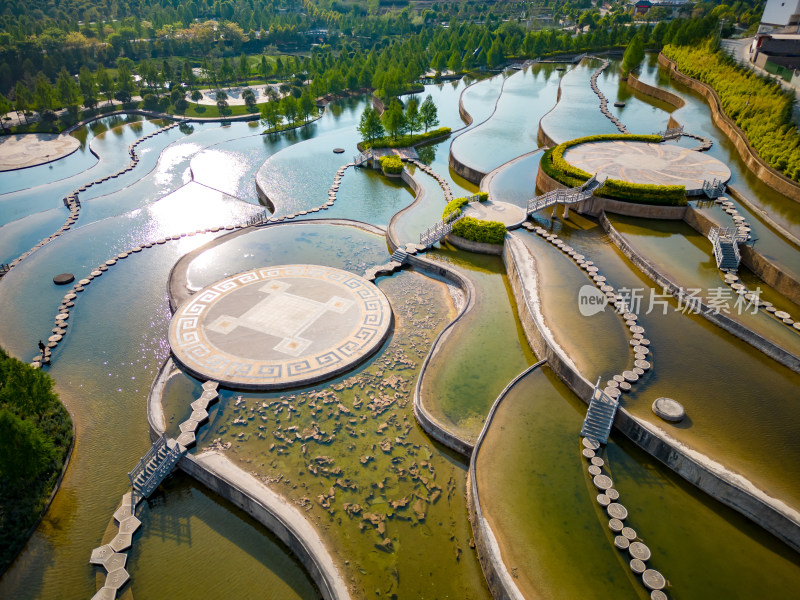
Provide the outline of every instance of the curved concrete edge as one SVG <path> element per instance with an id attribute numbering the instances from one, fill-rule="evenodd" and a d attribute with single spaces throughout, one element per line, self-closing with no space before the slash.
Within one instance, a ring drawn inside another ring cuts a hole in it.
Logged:
<path id="1" fill-rule="evenodd" d="M 528 368 L 512 380 L 500 394 L 492 406 L 477 440 L 471 457 L 467 475 L 467 495 L 469 515 L 479 561 L 492 596 L 496 599 L 511 600 L 520 600 L 524 598 L 503 560 L 499 545 L 490 524 L 484 516 L 480 502 L 476 473 L 476 463 L 482 444 L 500 404 L 510 391 L 519 381 L 546 362 L 541 360 Z"/>
<path id="2" fill-rule="evenodd" d="M 677 95 L 667 90 L 662 89 L 643 82 L 638 79 L 632 71 L 628 76 L 626 82 L 627 86 L 634 90 L 667 103 L 676 108 L 682 108 L 686 104 L 684 99 Z"/>
<path id="3" fill-rule="evenodd" d="M 305 517 L 284 498 L 261 483 L 217 452 L 209 451 L 195 455 L 185 454 L 178 464 L 179 468 L 211 490 L 243 510 L 270 530 L 296 555 L 315 583 L 325 600 L 346 600 L 351 598 L 348 588 L 332 557 L 315 528 Z M 174 367 L 174 361 L 168 357 L 162 365 L 151 387 L 147 403 L 147 413 L 151 440 L 158 439 L 165 430 L 162 399 L 164 387 Z"/>
<path id="4" fill-rule="evenodd" d="M 545 130 L 542 124 L 545 118 L 555 110 L 561 98 L 562 92 L 562 84 L 564 76 L 568 73 L 568 71 L 560 78 L 557 93 L 556 103 L 539 119 L 537 131 L 537 141 L 541 147 L 548 148 L 557 145 L 557 143 Z M 574 69 L 576 64 L 571 67 Z"/>
<path id="5" fill-rule="evenodd" d="M 458 175 L 475 185 L 479 185 L 481 181 L 487 174 L 471 167 L 470 167 L 456 158 L 453 152 L 453 143 L 451 143 L 448 153 L 448 159 L 449 167 Z M 496 112 L 504 90 L 505 84 L 510 78 L 510 76 L 503 80 L 501 87 L 492 112 L 487 118 L 470 129 L 470 131 L 474 131 L 486 123 L 493 117 Z M 459 103 L 460 106 L 459 111 L 464 110 L 460 98 Z M 454 138 L 453 142 L 461 135 L 460 134 Z M 460 133 L 466 133 L 465 130 Z"/>
<path id="6" fill-rule="evenodd" d="M 251 226 L 231 231 L 216 237 L 205 244 L 180 257 L 173 265 L 167 279 L 166 288 L 171 312 L 175 312 L 178 306 L 196 291 L 189 288 L 187 278 L 188 269 L 194 259 L 204 252 L 220 244 L 225 243 L 239 236 L 252 232 L 255 228 L 260 229 L 285 226 L 314 225 L 335 225 L 355 227 L 379 236 L 385 236 L 385 230 L 372 224 L 354 220 L 338 219 L 304 219 L 282 222 L 277 222 L 256 226 Z"/>
<path id="7" fill-rule="evenodd" d="M 544 152 L 545 148 L 538 148 L 508 161 L 497 167 L 488 173 L 481 181 L 479 186 L 480 192 L 490 193 L 491 184 L 493 180 L 500 172 L 509 167 L 540 152 Z"/>
<path id="8" fill-rule="evenodd" d="M 214 492 L 236 505 L 265 526 L 283 542 L 298 558 L 310 575 L 325 600 L 349 600 L 351 596 L 345 581 L 328 549 L 312 524 L 307 521 L 303 514 L 282 497 L 258 481 L 218 452 L 211 451 L 195 455 L 187 454 L 178 463 L 179 468 Z"/>
<path id="9" fill-rule="evenodd" d="M 746 478 L 728 469 L 721 464 L 683 444 L 658 427 L 633 415 L 625 407 L 619 407 L 613 426 L 651 455 L 688 481 L 712 497 L 740 513 L 772 534 L 795 550 L 800 552 L 800 513 L 783 502 L 766 494 Z M 537 357 L 546 357 L 549 366 L 578 397 L 587 403 L 593 387 L 579 372 L 563 350 L 556 345 L 545 323 L 536 297 L 539 287 L 535 259 L 516 236 L 511 233 L 507 238 L 504 262 L 517 304 L 520 318 L 527 338 Z"/>
<path id="10" fill-rule="evenodd" d="M 474 288 L 472 282 L 460 274 L 445 267 L 438 263 L 408 254 L 407 263 L 423 273 L 428 272 L 453 283 L 463 290 L 466 296 L 466 300 L 464 305 L 456 316 L 437 336 L 423 362 L 416 383 L 413 400 L 413 410 L 415 418 L 426 434 L 438 442 L 465 457 L 472 455 L 473 445 L 452 432 L 429 412 L 422 401 L 422 383 L 428 366 L 433 357 L 441 348 L 443 342 L 456 325 L 474 306 Z"/>
<path id="11" fill-rule="evenodd" d="M 459 249 L 475 253 L 501 256 L 503 252 L 503 244 L 494 244 L 472 241 L 451 233 L 446 236 L 446 241 Z"/>
<path id="12" fill-rule="evenodd" d="M 417 204 L 421 202 L 425 195 L 425 190 L 422 186 L 411 173 L 404 169 L 401 173 L 401 180 L 411 188 L 415 196 L 414 201 L 404 208 L 393 215 L 389 222 L 386 232 L 387 242 L 392 253 L 398 248 L 403 247 L 408 242 L 402 242 L 399 238 L 396 230 L 397 224 L 404 214 L 414 208 Z M 408 240 L 415 243 L 417 243 L 413 240 Z"/>
<path id="13" fill-rule="evenodd" d="M 772 287 L 779 293 L 795 303 L 800 303 L 800 282 L 783 267 L 764 255 L 754 245 L 742 245 L 740 248 L 742 263 L 763 281 Z M 684 221 L 706 238 L 712 226 L 726 226 L 715 221 L 691 206 L 685 213 Z"/>
<path id="14" fill-rule="evenodd" d="M 699 93 L 705 98 L 711 110 L 713 121 L 726 135 L 733 144 L 748 168 L 762 181 L 783 195 L 795 201 L 800 203 L 800 187 L 797 183 L 783 175 L 765 162 L 750 145 L 744 132 L 725 114 L 716 91 L 705 83 L 681 73 L 674 62 L 659 52 L 658 63 L 667 69 L 673 79 Z"/>
<path id="15" fill-rule="evenodd" d="M 737 190 L 732 186 L 728 184 L 727 190 L 731 197 L 745 205 L 754 215 L 757 219 L 762 221 L 777 234 L 782 237 L 788 242 L 800 250 L 800 239 L 774 220 L 768 213 L 756 205 L 746 196 Z"/>
<path id="16" fill-rule="evenodd" d="M 773 342 L 763 337 L 742 324 L 714 310 L 704 303 L 697 301 L 698 312 L 705 318 L 727 332 L 746 342 L 780 364 L 800 374 L 800 358 L 789 352 Z M 604 213 L 600 218 L 601 225 L 611 240 L 628 259 L 643 273 L 654 282 L 676 298 L 680 297 L 682 288 L 658 270 L 656 266 L 636 250 L 613 226 Z"/>

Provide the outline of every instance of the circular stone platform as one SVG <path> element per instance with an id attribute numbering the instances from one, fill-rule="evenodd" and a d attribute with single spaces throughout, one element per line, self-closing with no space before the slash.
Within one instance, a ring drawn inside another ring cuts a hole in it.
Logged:
<path id="1" fill-rule="evenodd" d="M 476 219 L 488 221 L 497 221 L 502 223 L 507 227 L 511 227 L 518 226 L 526 220 L 527 215 L 524 209 L 510 203 L 489 200 L 482 202 L 472 202 L 466 205 L 462 209 L 462 214 Z"/>
<path id="2" fill-rule="evenodd" d="M 291 387 L 327 379 L 348 370 L 375 352 L 389 334 L 392 322 L 392 312 L 387 298 L 375 285 L 352 273 L 330 267 L 310 265 L 285 265 L 251 270 L 214 283 L 195 294 L 177 309 L 170 323 L 169 342 L 175 358 L 194 375 L 236 388 L 247 389 L 270 389 Z"/>
<path id="3" fill-rule="evenodd" d="M 80 146 L 80 140 L 69 135 L 43 134 L 17 134 L 19 135 L 3 136 L 0 140 L 0 172 L 29 167 L 53 161 L 75 152 Z"/>
<path id="4" fill-rule="evenodd" d="M 705 153 L 668 144 L 620 141 L 593 142 L 582 144 L 567 149 L 564 153 L 564 159 L 571 164 L 589 173 L 596 173 L 601 179 L 605 177 L 639 184 L 684 185 L 688 196 L 702 193 L 703 182 L 715 179 L 727 182 L 731 176 L 731 171 L 725 164 Z"/>

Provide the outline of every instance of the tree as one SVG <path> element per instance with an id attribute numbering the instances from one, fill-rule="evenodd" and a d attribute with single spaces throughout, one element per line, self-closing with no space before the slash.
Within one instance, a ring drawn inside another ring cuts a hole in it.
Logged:
<path id="1" fill-rule="evenodd" d="M 247 58 L 245 54 L 241 53 L 239 60 L 238 70 L 240 79 L 242 79 L 246 84 L 247 77 L 249 73 L 249 68 Z"/>
<path id="2" fill-rule="evenodd" d="M 316 105 L 310 91 L 306 88 L 303 92 L 300 98 L 299 103 L 299 110 L 301 115 L 303 119 L 307 121 L 310 115 L 314 114 Z"/>
<path id="3" fill-rule="evenodd" d="M 130 61 L 126 59 L 120 59 L 117 61 L 118 67 L 116 90 L 128 92 L 129 97 L 135 87 L 130 67 L 129 65 Z"/>
<path id="4" fill-rule="evenodd" d="M 358 130 L 364 140 L 372 142 L 376 139 L 385 136 L 385 131 L 381 119 L 377 112 L 371 106 L 367 105 L 362 115 L 359 123 Z"/>
<path id="5" fill-rule="evenodd" d="M 277 128 L 280 124 L 282 120 L 282 117 L 280 109 L 279 102 L 275 101 L 269 101 L 262 106 L 261 113 L 262 121 L 270 127 L 268 128 Z"/>
<path id="6" fill-rule="evenodd" d="M 131 94 L 128 90 L 120 89 L 115 92 L 114 97 L 117 100 L 121 103 L 124 104 L 131 102 L 132 98 Z"/>
<path id="7" fill-rule="evenodd" d="M 52 441 L 44 435 L 32 420 L 21 418 L 7 409 L 0 409 L 0 476 L 19 486 L 35 479 L 50 466 L 55 456 L 55 452 Z"/>
<path id="8" fill-rule="evenodd" d="M 34 105 L 39 112 L 53 108 L 53 99 L 54 93 L 51 85 L 46 76 L 40 72 L 37 77 L 34 89 Z"/>
<path id="9" fill-rule="evenodd" d="M 105 96 L 107 100 L 113 105 L 114 89 L 114 85 L 112 80 L 108 73 L 101 63 L 97 68 L 96 79 L 98 87 L 101 94 Z"/>
<path id="10" fill-rule="evenodd" d="M 262 54 L 260 62 L 259 73 L 266 83 L 271 70 L 268 62 L 265 56 Z"/>
<path id="11" fill-rule="evenodd" d="M 413 97 L 408 100 L 406 105 L 405 116 L 407 127 L 411 135 L 413 136 L 414 130 L 418 130 L 421 126 L 421 121 L 419 113 L 419 101 Z"/>
<path id="12" fill-rule="evenodd" d="M 193 90 L 191 94 L 191 98 L 194 102 L 198 102 L 202 99 L 203 95 L 199 90 Z"/>
<path id="13" fill-rule="evenodd" d="M 645 57 L 644 49 L 643 36 L 640 30 L 631 40 L 627 46 L 624 54 L 621 68 L 623 76 L 627 76 L 630 72 L 638 67 Z"/>
<path id="14" fill-rule="evenodd" d="M 250 88 L 246 88 L 242 93 L 242 97 L 248 109 L 252 110 L 255 106 L 256 102 L 255 92 Z"/>
<path id="15" fill-rule="evenodd" d="M 297 100 L 292 95 L 287 95 L 280 101 L 282 114 L 286 117 L 288 123 L 290 124 L 295 122 L 297 118 L 298 110 Z"/>
<path id="16" fill-rule="evenodd" d="M 79 86 L 80 92 L 83 98 L 83 104 L 85 107 L 90 109 L 97 105 L 97 96 L 94 76 L 88 68 L 84 64 L 79 71 Z"/>
<path id="17" fill-rule="evenodd" d="M 386 130 L 393 140 L 396 140 L 398 134 L 402 134 L 406 127 L 406 119 L 402 107 L 398 101 L 395 98 L 384 112 L 382 119 L 383 124 Z"/>
<path id="18" fill-rule="evenodd" d="M 433 101 L 432 96 L 428 95 L 425 99 L 420 107 L 419 112 L 421 123 L 424 127 L 426 133 L 430 127 L 433 127 L 439 124 L 437 107 Z"/>
<path id="19" fill-rule="evenodd" d="M 505 59 L 503 53 L 503 49 L 499 37 L 496 37 L 491 46 L 486 56 L 486 60 L 489 67 L 495 68 L 504 62 Z"/>
<path id="20" fill-rule="evenodd" d="M 0 94 L 0 116 L 5 116 L 9 112 L 10 112 L 12 108 L 12 104 L 4 95 Z"/>

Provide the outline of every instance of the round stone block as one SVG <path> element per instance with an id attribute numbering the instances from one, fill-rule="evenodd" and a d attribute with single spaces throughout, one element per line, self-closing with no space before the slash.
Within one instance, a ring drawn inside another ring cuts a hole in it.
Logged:
<path id="1" fill-rule="evenodd" d="M 592 465 L 588 467 L 588 471 L 592 476 L 596 476 L 601 474 L 602 473 L 602 469 L 601 468 L 597 466 Z"/>
<path id="2" fill-rule="evenodd" d="M 622 531 L 622 535 L 632 541 L 636 539 L 637 535 L 634 529 L 630 527 L 625 527 Z"/>
<path id="3" fill-rule="evenodd" d="M 628 539 L 621 535 L 615 536 L 614 542 L 615 546 L 619 549 L 624 550 L 629 548 L 630 542 Z"/>
<path id="4" fill-rule="evenodd" d="M 630 567 L 633 572 L 637 574 L 642 574 L 646 570 L 646 566 L 644 562 L 638 559 L 634 559 L 630 561 Z"/>
<path id="5" fill-rule="evenodd" d="M 592 459 L 595 455 L 595 451 L 588 448 L 584 448 L 582 451 L 582 455 L 586 458 Z"/>
<path id="6" fill-rule="evenodd" d="M 668 596 L 661 590 L 653 590 L 650 595 L 650 599 L 653 600 L 668 600 Z"/>
<path id="7" fill-rule="evenodd" d="M 598 494 L 596 497 L 597 502 L 602 506 L 605 507 L 609 505 L 611 501 L 605 494 Z"/>
<path id="8" fill-rule="evenodd" d="M 624 371 L 622 374 L 623 378 L 628 382 L 633 383 L 637 381 L 638 381 L 639 377 L 638 376 L 635 372 L 631 371 Z"/>
<path id="9" fill-rule="evenodd" d="M 626 382 L 619 383 L 619 389 L 623 391 L 624 392 L 629 392 L 632 388 L 631 384 L 629 382 L 625 381 Z"/>
<path id="10" fill-rule="evenodd" d="M 619 493 L 616 489 L 612 488 L 608 488 L 605 492 L 608 497 L 613 500 L 615 500 L 619 499 Z"/>
<path id="11" fill-rule="evenodd" d="M 603 459 L 599 457 L 593 457 L 591 460 L 592 465 L 599 467 L 601 467 L 605 464 Z"/>
<path id="12" fill-rule="evenodd" d="M 582 440 L 582 445 L 586 448 L 590 449 L 595 450 L 599 449 L 600 445 L 597 441 L 589 438 L 584 437 Z"/>
<path id="13" fill-rule="evenodd" d="M 612 487 L 613 481 L 608 476 L 604 475 L 598 475 L 593 478 L 593 483 L 598 489 L 603 490 L 607 490 Z"/>
<path id="14" fill-rule="evenodd" d="M 628 512 L 626 508 L 622 505 L 615 502 L 610 504 L 607 508 L 607 512 L 610 517 L 619 519 L 623 520 L 628 517 Z"/>
<path id="15" fill-rule="evenodd" d="M 646 587 L 651 590 L 660 590 L 664 588 L 666 584 L 666 581 L 663 575 L 658 571 L 651 569 L 646 569 L 642 575 L 643 582 Z"/>
<path id="16" fill-rule="evenodd" d="M 654 413 L 664 420 L 670 422 L 681 422 L 685 416 L 685 411 L 682 405 L 674 399 L 663 397 L 659 397 L 653 402 L 652 409 Z"/>
<path id="17" fill-rule="evenodd" d="M 609 528 L 613 531 L 617 533 L 621 532 L 624 527 L 624 525 L 621 520 L 615 518 L 609 519 Z"/>
<path id="18" fill-rule="evenodd" d="M 649 548 L 644 544 L 640 542 L 634 542 L 630 544 L 629 552 L 632 558 L 639 559 L 643 561 L 649 560 L 651 556 L 651 552 Z"/>
<path id="19" fill-rule="evenodd" d="M 53 280 L 54 284 L 59 285 L 65 285 L 73 282 L 75 278 L 72 273 L 62 273 L 54 276 Z"/>

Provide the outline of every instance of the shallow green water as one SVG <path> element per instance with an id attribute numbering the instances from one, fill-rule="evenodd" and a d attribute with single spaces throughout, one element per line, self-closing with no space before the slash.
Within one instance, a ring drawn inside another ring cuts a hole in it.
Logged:
<path id="1" fill-rule="evenodd" d="M 458 271 L 473 283 L 475 305 L 450 331 L 429 364 L 422 382 L 421 401 L 428 410 L 450 430 L 463 439 L 474 442 L 494 400 L 512 378 L 535 360 L 519 323 L 513 298 L 500 257 L 472 254 L 445 248 L 434 253 L 428 252 L 428 257 Z"/>

